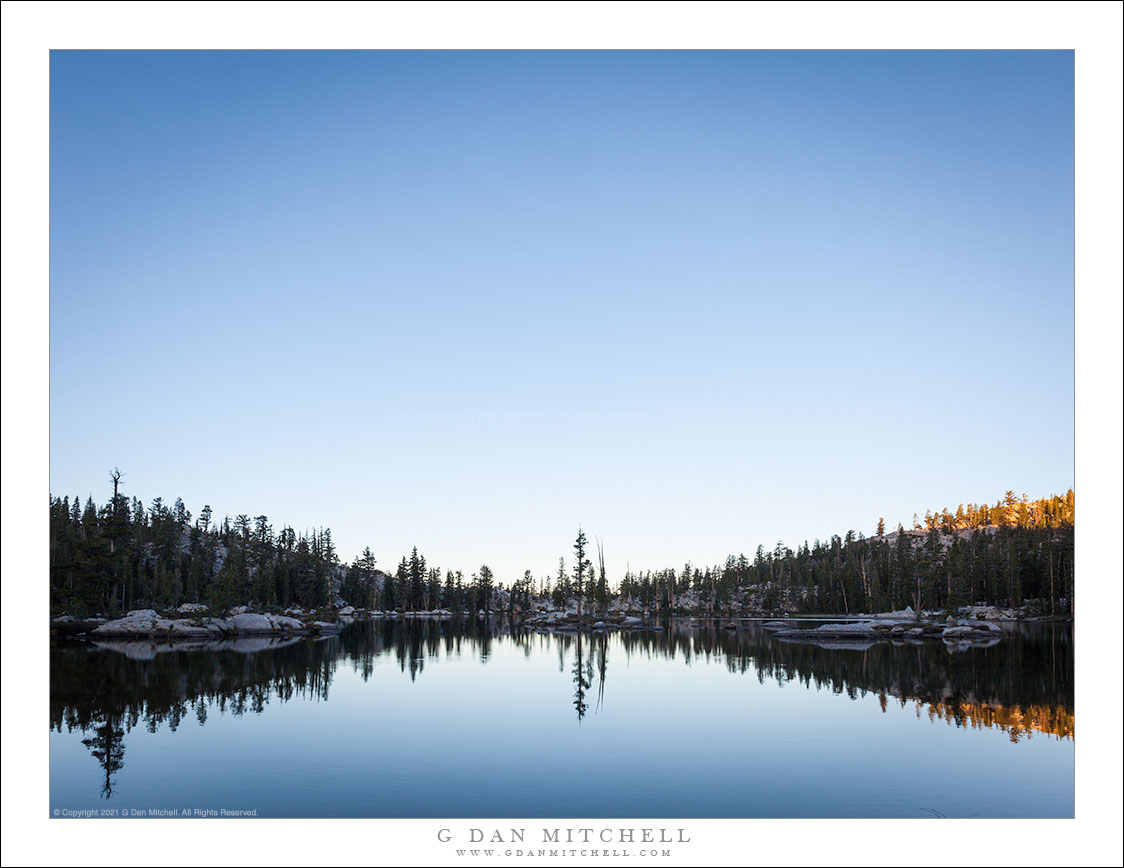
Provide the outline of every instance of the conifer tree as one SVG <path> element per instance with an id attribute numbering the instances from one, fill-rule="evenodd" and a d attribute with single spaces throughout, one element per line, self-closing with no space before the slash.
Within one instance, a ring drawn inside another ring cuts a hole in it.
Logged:
<path id="1" fill-rule="evenodd" d="M 582 529 L 579 526 L 579 532 L 574 545 L 575 555 L 574 575 L 576 582 L 577 603 L 578 607 L 577 612 L 578 618 L 582 618 L 582 607 L 584 588 L 583 581 L 586 575 L 586 571 L 593 565 L 585 556 L 585 548 L 588 541 Z"/>
<path id="2" fill-rule="evenodd" d="M 486 618 L 490 612 L 490 608 L 493 588 L 493 574 L 490 568 L 486 564 L 481 566 L 477 584 L 477 595 L 476 608 L 483 609 Z"/>

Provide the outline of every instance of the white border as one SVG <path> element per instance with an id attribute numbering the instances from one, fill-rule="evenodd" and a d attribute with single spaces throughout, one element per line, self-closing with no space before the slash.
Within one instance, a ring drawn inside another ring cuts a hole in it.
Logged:
<path id="1" fill-rule="evenodd" d="M 192 864 L 204 852 L 255 865 L 331 862 L 444 864 L 448 851 L 432 837 L 441 825 L 488 827 L 489 821 L 287 821 L 215 822 L 172 828 L 161 820 L 123 826 L 95 821 L 49 822 L 46 765 L 46 639 L 42 621 L 46 542 L 47 441 L 48 48 L 1057 48 L 1077 50 L 1076 484 L 1078 511 L 1079 618 L 1088 625 L 1103 612 L 1113 632 L 1078 629 L 1078 819 L 1074 821 L 954 821 L 955 827 L 920 827 L 920 821 L 668 821 L 693 829 L 689 857 L 658 864 L 944 864 L 955 858 L 1031 864 L 1120 864 L 1121 768 L 1119 727 L 1121 426 L 1121 5 L 1114 3 L 691 3 L 385 3 L 5 3 L 3 8 L 3 250 L 3 525 L 3 863 L 8 864 Z M 185 836 L 206 846 L 185 848 L 173 842 Z"/>

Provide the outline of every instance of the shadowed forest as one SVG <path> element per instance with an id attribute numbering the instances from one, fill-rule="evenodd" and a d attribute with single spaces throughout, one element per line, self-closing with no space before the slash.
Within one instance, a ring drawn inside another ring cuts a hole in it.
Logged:
<path id="1" fill-rule="evenodd" d="M 470 573 L 429 564 L 416 548 L 392 572 L 380 568 L 370 546 L 349 563 L 342 563 L 328 528 L 298 533 L 288 525 L 276 529 L 265 515 L 216 518 L 208 505 L 195 517 L 179 498 L 170 506 L 158 497 L 149 506 L 121 494 L 113 477 L 115 495 L 105 504 L 53 496 L 50 502 L 50 597 L 52 613 L 116 615 L 140 607 L 172 608 L 184 602 L 206 603 L 216 612 L 240 604 L 279 608 L 295 605 L 310 609 L 344 604 L 385 611 L 516 612 L 545 602 L 561 608 L 580 596 L 589 613 L 615 608 L 659 612 L 768 613 L 773 612 L 854 613 L 896 610 L 904 607 L 942 609 L 977 603 L 1017 607 L 1031 602 L 1035 615 L 1071 616 L 1074 593 L 1074 493 L 1033 500 L 1009 491 L 993 505 L 970 504 L 933 511 L 889 532 L 881 518 L 872 537 L 851 531 L 792 548 L 778 542 L 771 550 L 759 545 L 753 557 L 729 554 L 723 563 L 627 573 L 613 580 L 607 573 L 599 543 L 597 565 L 587 558 L 584 532 L 553 575 L 535 578 L 531 570 L 502 582 L 485 563 Z"/>

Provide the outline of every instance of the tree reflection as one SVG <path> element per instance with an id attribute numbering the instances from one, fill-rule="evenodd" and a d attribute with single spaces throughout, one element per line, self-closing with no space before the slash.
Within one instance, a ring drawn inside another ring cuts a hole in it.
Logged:
<path id="1" fill-rule="evenodd" d="M 607 658 L 608 636 L 601 634 L 591 639 L 594 643 L 596 648 L 598 679 L 597 702 L 596 707 L 598 711 L 603 707 L 604 699 L 604 691 L 607 668 Z"/>
<path id="2" fill-rule="evenodd" d="M 113 796 L 114 774 L 124 766 L 124 730 L 114 720 L 106 720 L 102 725 L 95 728 L 93 736 L 82 740 L 82 744 L 88 748 L 93 756 L 103 768 L 105 775 L 100 794 L 100 798 L 107 799 Z"/>
<path id="3" fill-rule="evenodd" d="M 576 641 L 576 651 L 572 671 L 573 675 L 574 691 L 574 705 L 579 723 L 583 720 L 588 708 L 588 704 L 585 700 L 585 693 L 592 685 L 592 660 L 583 661 L 583 636 L 579 631 Z"/>
<path id="4" fill-rule="evenodd" d="M 999 728 L 1017 742 L 1038 733 L 1074 738 L 1073 635 L 1069 625 L 1027 625 L 1021 634 L 993 646 L 950 654 L 940 642 L 921 645 L 881 643 L 859 649 L 843 650 L 779 641 L 753 625 L 727 631 L 714 622 L 669 622 L 662 631 L 560 634 L 523 630 L 508 623 L 413 619 L 355 622 L 334 638 L 220 643 L 189 647 L 146 642 L 54 645 L 51 650 L 50 724 L 53 729 L 82 732 L 85 745 L 104 770 L 103 799 L 114 795 L 116 774 L 124 767 L 125 737 L 137 725 L 154 732 L 165 725 L 173 731 L 193 713 L 198 725 L 206 725 L 210 710 L 236 715 L 264 713 L 271 702 L 308 699 L 327 702 L 338 667 L 349 666 L 364 682 L 373 677 L 378 660 L 391 660 L 412 682 L 443 661 L 489 660 L 495 643 L 519 645 L 526 656 L 557 653 L 560 673 L 571 650 L 572 706 L 580 724 L 590 712 L 589 691 L 597 678 L 595 712 L 604 713 L 608 652 L 701 665 L 722 665 L 733 675 L 747 673 L 782 686 L 794 683 L 855 698 L 873 692 L 886 712 L 892 698 L 902 705 L 916 701 L 918 712 L 956 727 Z"/>

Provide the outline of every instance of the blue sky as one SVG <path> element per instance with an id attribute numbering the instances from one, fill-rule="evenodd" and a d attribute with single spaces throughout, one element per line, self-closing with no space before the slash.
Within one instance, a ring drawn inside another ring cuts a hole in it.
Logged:
<path id="1" fill-rule="evenodd" d="M 192 512 L 267 514 L 276 525 L 330 526 L 345 559 L 369 545 L 386 568 L 417 544 L 432 564 L 472 572 L 486 561 L 505 583 L 529 570 L 544 577 L 570 552 L 578 524 L 604 540 L 609 571 L 714 563 L 734 553 L 898 522 L 928 508 L 997 499 L 1007 488 L 1041 497 L 1073 486 L 1073 54 L 1069 52 L 55 52 L 51 53 L 51 492 L 107 499 L 109 468 L 121 466 L 129 496 L 183 498 Z"/>

